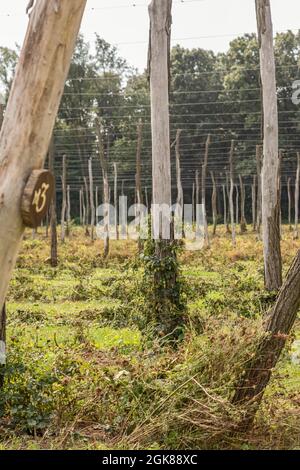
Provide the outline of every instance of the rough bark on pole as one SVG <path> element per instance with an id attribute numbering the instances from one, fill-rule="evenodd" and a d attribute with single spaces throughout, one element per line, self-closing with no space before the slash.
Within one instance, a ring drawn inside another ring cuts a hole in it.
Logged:
<path id="1" fill-rule="evenodd" d="M 300 174 L 300 154 L 298 151 L 297 156 L 297 166 L 295 184 L 295 216 L 294 233 L 293 238 L 298 240 L 299 236 L 299 231 L 298 227 L 299 219 L 299 194 Z"/>
<path id="2" fill-rule="evenodd" d="M 93 174 L 92 163 L 92 159 L 89 159 L 88 163 L 89 181 L 89 189 L 90 203 L 91 223 L 91 232 L 90 230 L 91 236 L 91 240 L 94 241 L 95 223 L 95 213 L 94 192 Z"/>
<path id="3" fill-rule="evenodd" d="M 282 283 L 282 269 L 280 239 L 279 220 L 278 181 L 279 158 L 278 147 L 278 116 L 276 83 L 275 62 L 273 40 L 273 30 L 270 4 L 270 0 L 256 0 L 256 7 L 260 53 L 260 64 L 263 98 L 264 120 L 264 131 L 262 181 L 262 219 L 265 275 L 265 286 L 267 290 L 278 290 Z"/>
<path id="4" fill-rule="evenodd" d="M 210 133 L 207 137 L 205 148 L 204 163 L 203 161 L 202 170 L 201 190 L 202 192 L 202 204 L 204 220 L 203 219 L 204 225 L 204 238 L 205 246 L 209 248 L 210 242 L 209 243 L 208 224 L 207 220 L 206 201 L 206 185 L 207 171 L 208 161 L 209 147 L 211 138 Z"/>
<path id="5" fill-rule="evenodd" d="M 90 235 L 89 228 L 90 207 L 89 187 L 88 183 L 87 178 L 85 175 L 83 178 L 84 185 L 84 189 L 85 207 L 86 212 L 85 223 L 85 235 L 88 236 Z"/>
<path id="6" fill-rule="evenodd" d="M 148 190 L 146 186 L 145 189 L 145 204 L 147 208 L 148 213 L 149 211 L 149 205 L 148 194 Z"/>
<path id="7" fill-rule="evenodd" d="M 233 399 L 233 403 L 237 405 L 241 405 L 250 404 L 249 408 L 244 420 L 240 424 L 241 429 L 246 430 L 252 425 L 256 411 L 262 399 L 265 389 L 269 382 L 270 378 L 288 338 L 297 316 L 300 305 L 300 252 L 299 250 L 287 274 L 286 279 L 281 288 L 274 306 L 266 316 L 264 324 L 264 333 L 256 351 L 252 358 L 246 366 L 241 379 L 236 389 Z"/>
<path id="8" fill-rule="evenodd" d="M 229 224 L 230 218 L 230 180 L 228 172 L 226 172 L 226 177 L 225 175 L 226 181 L 226 193 L 228 205 L 226 221 L 226 233 L 231 234 L 230 223 Z"/>
<path id="9" fill-rule="evenodd" d="M 183 198 L 183 191 L 181 173 L 181 167 L 180 160 L 181 162 L 180 147 L 180 139 L 182 131 L 181 129 L 177 129 L 175 143 L 176 170 L 177 193 L 176 204 L 177 204 L 176 209 L 176 213 L 177 223 L 181 224 L 183 228 L 183 232 L 184 232 L 183 221 L 183 207 L 184 203 Z M 183 237 L 185 236 L 183 233 Z"/>
<path id="10" fill-rule="evenodd" d="M 228 226 L 227 219 L 227 199 L 226 188 L 225 184 L 222 185 L 223 197 L 223 208 L 224 222 L 224 226 L 226 229 L 227 231 L 227 224 Z"/>
<path id="11" fill-rule="evenodd" d="M 67 185 L 67 198 L 66 217 L 66 234 L 69 238 L 70 235 L 71 227 L 71 204 L 70 189 L 70 185 Z"/>
<path id="12" fill-rule="evenodd" d="M 64 153 L 63 157 L 62 166 L 62 174 L 61 178 L 62 184 L 62 198 L 61 219 L 61 241 L 63 242 L 65 241 L 66 231 L 66 221 L 67 201 L 67 197 L 66 176 L 66 156 Z"/>
<path id="13" fill-rule="evenodd" d="M 150 25 L 150 38 L 148 64 L 150 83 L 151 107 L 152 147 L 153 200 L 153 205 L 160 205 L 165 204 L 171 208 L 171 168 L 170 145 L 169 101 L 170 45 L 171 25 L 172 21 L 171 14 L 172 0 L 152 0 L 149 7 Z M 169 231 L 167 226 L 171 222 L 164 217 L 165 233 Z M 157 250 L 160 251 L 159 246 L 157 242 Z"/>
<path id="14" fill-rule="evenodd" d="M 237 184 L 235 185 L 236 199 L 236 212 L 235 216 L 236 224 L 237 226 L 239 222 L 239 211 L 240 213 L 239 208 L 239 188 Z"/>
<path id="15" fill-rule="evenodd" d="M 84 189 L 82 186 L 81 190 L 82 206 L 83 225 L 85 228 L 86 224 L 86 209 L 84 193 Z"/>
<path id="16" fill-rule="evenodd" d="M 247 230 L 247 223 L 245 215 L 245 187 L 244 185 L 243 178 L 240 174 L 239 176 L 240 187 L 241 201 L 241 208 L 240 227 L 241 233 L 245 233 Z"/>
<path id="17" fill-rule="evenodd" d="M 256 229 L 256 178 L 257 178 L 255 174 L 253 177 L 253 182 L 251 186 L 252 204 L 252 226 L 254 232 Z"/>
<path id="18" fill-rule="evenodd" d="M 142 136 L 143 124 L 141 119 L 140 119 L 137 126 L 137 140 L 136 161 L 136 190 L 137 204 L 142 204 L 142 198 L 141 179 L 141 162 L 142 140 Z"/>
<path id="19" fill-rule="evenodd" d="M 171 27 L 172 19 L 171 14 L 172 0 L 153 0 L 149 6 L 150 26 L 150 35 L 148 69 L 150 81 L 152 152 L 152 171 L 153 191 L 152 195 L 154 209 L 152 213 L 152 219 L 157 238 L 155 242 L 155 254 L 160 266 L 164 266 L 165 260 L 173 257 L 175 266 L 175 256 L 171 246 L 172 232 L 172 226 L 170 214 L 171 203 L 171 163 L 170 140 L 169 102 L 170 46 Z M 159 312 L 155 319 L 160 330 L 160 334 L 172 334 L 181 323 L 182 319 L 178 312 L 171 314 L 170 305 L 178 305 L 178 295 L 176 299 L 174 295 L 177 279 L 177 271 L 173 271 L 166 276 L 162 270 L 157 270 L 153 272 L 154 282 L 157 287 L 155 294 L 155 302 L 154 311 Z M 167 216 L 161 215 L 157 208 L 164 206 L 169 208 Z"/>
<path id="20" fill-rule="evenodd" d="M 103 141 L 103 127 L 102 123 L 101 118 L 97 118 L 95 122 L 96 127 L 96 131 L 98 142 L 98 150 L 103 181 L 103 203 L 105 208 L 104 211 L 104 258 L 107 258 L 109 251 L 109 204 L 110 198 L 109 194 L 110 192 L 109 188 L 108 175 L 108 167 L 107 158 L 105 158 L 104 148 Z"/>
<path id="21" fill-rule="evenodd" d="M 256 147 L 256 157 L 257 179 L 257 204 L 256 217 L 257 215 L 256 228 L 259 240 L 260 239 L 260 235 L 262 218 L 262 177 L 261 173 L 262 169 L 262 148 L 259 144 Z"/>
<path id="22" fill-rule="evenodd" d="M 29 24 L 24 44 L 21 52 L 3 122 L 0 138 L 0 191 L 2 200 L 0 214 L 0 262 L 2 274 L 0 284 L 0 310 L 2 309 L 12 271 L 15 265 L 21 239 L 24 231 L 24 227 L 20 211 L 21 200 L 24 187 L 29 176 L 34 169 L 42 168 L 49 145 L 56 116 L 68 71 L 86 0 L 75 0 L 71 2 L 40 0 L 31 12 Z"/>
<path id="23" fill-rule="evenodd" d="M 280 241 L 282 237 L 282 209 L 281 207 L 282 191 L 281 172 L 283 156 L 283 153 L 281 149 L 279 152 L 279 158 L 278 177 L 278 195 L 279 215 L 279 227 Z"/>
<path id="24" fill-rule="evenodd" d="M 50 224 L 51 256 L 50 261 L 52 267 L 57 267 L 58 263 L 57 239 L 57 223 L 56 200 L 56 196 L 55 177 L 54 180 L 54 193 L 51 204 L 50 209 Z M 49 148 L 49 169 L 54 177 L 54 164 L 55 152 L 54 143 L 54 139 L 52 136 L 51 142 Z"/>
<path id="25" fill-rule="evenodd" d="M 212 208 L 213 226 L 213 233 L 214 237 L 216 235 L 217 221 L 217 187 L 216 182 L 213 171 L 211 171 L 210 174 L 211 174 L 212 186 L 213 187 L 212 192 Z"/>
<path id="26" fill-rule="evenodd" d="M 115 234 L 117 241 L 119 238 L 119 233 L 118 214 L 118 176 L 117 163 L 114 162 L 113 164 L 114 170 L 114 199 L 115 219 Z M 141 188 L 139 192 L 140 193 L 140 197 L 142 197 L 141 192 Z"/>
<path id="27" fill-rule="evenodd" d="M 236 233 L 235 229 L 234 210 L 233 196 L 234 192 L 234 140 L 231 140 L 231 145 L 229 157 L 229 162 L 230 174 L 229 172 L 230 180 L 230 186 L 229 201 L 229 205 L 231 224 L 232 237 L 232 241 L 234 248 L 236 245 Z"/>
<path id="28" fill-rule="evenodd" d="M 80 188 L 79 193 L 79 215 L 80 213 L 79 217 L 80 225 L 81 227 L 83 223 L 83 219 L 82 202 L 82 191 Z"/>
<path id="29" fill-rule="evenodd" d="M 292 203 L 291 186 L 291 177 L 288 177 L 287 180 L 287 187 L 288 205 L 288 219 L 289 231 L 292 231 L 292 224 L 291 220 L 292 220 L 291 216 L 292 212 Z"/>
<path id="30" fill-rule="evenodd" d="M 195 184 L 193 181 L 192 188 L 192 221 L 194 224 L 195 218 Z"/>

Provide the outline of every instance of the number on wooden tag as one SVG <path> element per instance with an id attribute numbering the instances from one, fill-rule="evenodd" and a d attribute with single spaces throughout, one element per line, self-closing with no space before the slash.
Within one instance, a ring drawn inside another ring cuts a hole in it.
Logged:
<path id="1" fill-rule="evenodd" d="M 26 184 L 22 198 L 21 211 L 23 221 L 26 227 L 36 228 L 40 225 L 46 214 L 50 206 L 54 192 L 54 178 L 51 172 L 47 170 L 34 170 L 31 174 Z"/>

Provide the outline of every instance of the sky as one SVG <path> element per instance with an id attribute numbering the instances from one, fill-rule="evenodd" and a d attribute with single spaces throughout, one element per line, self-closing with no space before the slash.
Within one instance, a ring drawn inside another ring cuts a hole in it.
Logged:
<path id="1" fill-rule="evenodd" d="M 239 35 L 256 31 L 255 6 L 255 0 L 173 0 L 173 12 L 172 43 L 181 45 L 188 48 L 199 47 L 212 50 L 216 52 L 225 52 L 228 48 L 230 41 Z M 131 65 L 142 71 L 146 68 L 149 21 L 147 5 L 151 2 L 146 0 L 88 0 L 86 9 L 81 29 L 86 39 L 92 42 L 95 31 L 107 41 L 117 46 L 121 56 L 125 58 Z M 15 43 L 22 44 L 28 22 L 28 18 L 25 13 L 28 0 L 1 0 L 0 5 L 0 46 L 14 47 Z M 300 0 L 271 0 L 274 31 L 283 31 L 300 29 L 300 5 Z"/>

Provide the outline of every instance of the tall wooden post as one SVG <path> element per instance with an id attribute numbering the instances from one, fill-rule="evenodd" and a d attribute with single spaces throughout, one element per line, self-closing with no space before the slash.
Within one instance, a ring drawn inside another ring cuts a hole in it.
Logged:
<path id="1" fill-rule="evenodd" d="M 87 224 L 86 220 L 87 218 L 86 209 L 84 193 L 84 187 L 81 187 L 81 193 L 82 209 L 82 215 L 83 225 L 85 228 Z"/>
<path id="2" fill-rule="evenodd" d="M 158 224 L 157 232 L 159 239 L 155 241 L 155 253 L 161 267 L 167 259 L 174 258 L 174 253 L 171 248 L 172 226 L 170 214 L 171 204 L 171 172 L 169 114 L 169 83 L 170 61 L 170 42 L 172 17 L 171 16 L 172 0 L 153 0 L 149 6 L 150 24 L 149 65 L 151 110 L 152 146 L 152 160 L 153 196 L 154 211 L 163 206 L 169 208 L 169 215 L 158 218 L 163 222 Z M 176 268 L 167 274 L 162 270 L 154 270 L 154 282 L 156 287 L 154 311 L 159 312 L 159 318 L 155 319 L 159 326 L 161 335 L 173 333 L 182 321 L 178 311 L 171 312 L 170 304 L 177 307 L 179 299 L 173 295 L 176 290 L 177 275 Z M 158 214 L 156 212 L 155 217 L 157 225 Z"/>
<path id="3" fill-rule="evenodd" d="M 216 182 L 213 171 L 210 172 L 211 176 L 212 184 L 213 188 L 212 193 L 212 206 L 213 224 L 213 233 L 214 237 L 216 235 L 217 221 L 217 187 Z"/>
<path id="4" fill-rule="evenodd" d="M 263 234 L 264 256 L 265 280 L 265 286 L 267 290 L 278 290 L 282 283 L 282 267 L 280 241 L 279 218 L 278 183 L 278 171 L 279 167 L 278 146 L 278 117 L 275 63 L 273 40 L 273 30 L 270 4 L 270 0 L 256 0 L 256 7 L 260 53 L 260 65 L 263 96 L 264 120 L 264 140 L 263 151 L 264 155 L 262 173 L 262 218 Z"/>
<path id="5" fill-rule="evenodd" d="M 299 237 L 299 231 L 298 227 L 299 217 L 299 194 L 300 174 L 300 154 L 298 151 L 297 156 L 297 166 L 295 184 L 295 216 L 294 235 L 294 239 L 298 239 Z"/>
<path id="6" fill-rule="evenodd" d="M 51 266 L 56 268 L 58 264 L 57 241 L 57 223 L 56 200 L 56 188 L 54 185 L 54 195 L 51 203 L 50 210 L 50 225 L 51 247 Z M 49 148 L 49 169 L 52 173 L 55 176 L 54 171 L 55 148 L 54 145 L 54 139 L 52 136 L 51 142 Z"/>
<path id="7" fill-rule="evenodd" d="M 150 25 L 149 67 L 151 105 L 152 147 L 153 205 L 166 205 L 171 208 L 171 169 L 170 146 L 169 111 L 169 86 L 170 44 L 171 26 L 172 20 L 171 16 L 172 0 L 152 0 L 149 7 Z M 164 250 L 160 249 L 162 243 L 157 243 L 157 252 L 161 258 Z M 170 227 L 170 221 L 164 218 L 165 229 L 164 233 L 168 232 L 167 223 Z"/>
<path id="8" fill-rule="evenodd" d="M 137 204 L 142 204 L 142 198 L 141 179 L 141 162 L 142 140 L 142 136 L 143 124 L 141 119 L 140 119 L 137 126 L 137 141 L 136 162 L 136 190 Z"/>
<path id="9" fill-rule="evenodd" d="M 291 177 L 288 177 L 287 180 L 287 187 L 288 205 L 288 219 L 289 231 L 292 231 L 292 224 L 291 220 L 292 220 L 291 216 L 292 212 L 292 203 L 291 186 Z"/>
<path id="10" fill-rule="evenodd" d="M 233 196 L 234 192 L 234 140 L 232 140 L 231 143 L 230 153 L 229 157 L 230 179 L 230 183 L 229 204 L 230 215 L 231 223 L 232 237 L 232 241 L 234 248 L 236 245 L 236 233 L 235 229 L 234 210 Z"/>
<path id="11" fill-rule="evenodd" d="M 2 311 L 9 283 L 16 260 L 24 229 L 24 225 L 20 209 L 25 186 L 33 170 L 42 168 L 49 146 L 54 124 L 70 63 L 85 6 L 87 0 L 74 0 L 70 2 L 65 2 L 54 0 L 39 0 L 34 7 L 31 13 L 25 41 L 21 52 L 12 87 L 4 118 L 0 136 L 0 191 L 2 203 L 0 213 L 0 263 L 1 267 L 0 292 L 0 311 Z"/>
<path id="12" fill-rule="evenodd" d="M 70 235 L 71 227 L 71 204 L 70 189 L 70 185 L 67 185 L 67 197 L 66 216 L 66 234 L 69 238 Z"/>
<path id="13" fill-rule="evenodd" d="M 119 238 L 119 232 L 118 213 L 118 174 L 117 163 L 115 162 L 113 163 L 114 171 L 114 200 L 115 220 L 115 234 L 117 241 Z M 142 197 L 141 188 L 139 191 L 140 197 Z"/>
<path id="14" fill-rule="evenodd" d="M 85 232 L 86 236 L 89 236 L 90 234 L 89 232 L 90 206 L 89 187 L 87 178 L 85 175 L 83 178 L 84 185 L 84 189 L 85 207 L 86 212 L 85 223 Z"/>
<path id="15" fill-rule="evenodd" d="M 90 203 L 91 223 L 91 232 L 90 230 L 91 236 L 91 240 L 94 241 L 95 223 L 95 213 L 94 192 L 93 174 L 92 163 L 92 159 L 90 158 L 88 162 L 89 182 L 89 189 Z"/>
<path id="16" fill-rule="evenodd" d="M 79 192 L 79 207 L 80 219 L 79 217 L 80 222 L 80 226 L 84 225 L 83 224 L 83 216 L 82 199 L 82 189 L 80 189 Z"/>
<path id="17" fill-rule="evenodd" d="M 256 228 L 259 240 L 260 238 L 261 227 L 262 219 L 262 148 L 259 144 L 256 147 L 256 158 L 257 180 L 257 204 L 256 217 L 257 215 Z"/>
<path id="18" fill-rule="evenodd" d="M 210 133 L 207 137 L 205 148 L 204 161 L 202 167 L 202 178 L 201 183 L 202 197 L 202 201 L 204 220 L 204 232 L 205 246 L 209 248 L 210 242 L 209 243 L 208 225 L 207 219 L 206 202 L 206 185 L 207 171 L 208 161 L 209 147 L 211 138 Z"/>
<path id="19" fill-rule="evenodd" d="M 223 206 L 224 224 L 224 229 L 225 227 L 227 232 L 227 230 L 228 223 L 227 220 L 228 220 L 227 213 L 227 197 L 226 188 L 225 184 L 222 185 L 223 201 Z"/>
<path id="20" fill-rule="evenodd" d="M 181 129 L 177 129 L 175 144 L 176 167 L 176 177 L 177 187 L 176 210 L 176 215 L 177 221 L 183 229 L 184 233 L 183 218 L 183 208 L 184 204 L 183 195 L 183 191 L 181 173 L 181 166 L 180 143 L 180 139 L 182 131 Z M 183 237 L 185 237 L 185 234 L 183 233 Z"/>
<path id="21" fill-rule="evenodd" d="M 64 153 L 63 157 L 62 166 L 62 174 L 61 178 L 62 184 L 62 198 L 61 219 L 61 241 L 65 243 L 66 229 L 66 222 L 67 202 L 67 196 L 66 175 L 66 171 L 67 173 L 66 164 L 66 156 Z"/>
<path id="22" fill-rule="evenodd" d="M 241 233 L 243 233 L 247 231 L 247 224 L 245 214 L 245 188 L 243 180 L 243 178 L 240 174 L 239 176 L 240 187 L 241 199 L 241 210 L 240 225 Z"/>
<path id="23" fill-rule="evenodd" d="M 240 217 L 239 211 L 240 213 L 239 208 L 239 188 L 237 184 L 235 185 L 236 201 L 236 211 L 235 215 L 236 225 L 240 224 L 239 223 Z"/>
<path id="24" fill-rule="evenodd" d="M 252 226 L 254 233 L 256 229 L 256 178 L 257 178 L 255 174 L 253 177 L 253 182 L 251 186 L 252 204 Z"/>
<path id="25" fill-rule="evenodd" d="M 110 197 L 109 193 L 110 193 L 109 187 L 108 176 L 108 167 L 107 158 L 105 158 L 103 139 L 103 127 L 102 123 L 101 118 L 97 118 L 95 122 L 96 128 L 96 132 L 98 140 L 98 149 L 100 164 L 102 172 L 103 184 L 103 202 L 105 206 L 104 223 L 104 258 L 107 258 L 109 251 L 109 205 Z"/>

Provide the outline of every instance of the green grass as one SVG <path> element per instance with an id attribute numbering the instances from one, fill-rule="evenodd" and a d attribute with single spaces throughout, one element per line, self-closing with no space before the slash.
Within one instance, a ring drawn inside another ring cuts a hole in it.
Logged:
<path id="1" fill-rule="evenodd" d="M 104 262 L 101 255 L 104 246 L 98 241 L 93 244 L 76 229 L 71 239 L 59 247 L 60 262 L 58 268 L 52 269 L 49 264 L 49 243 L 42 238 L 24 241 L 10 287 L 7 302 L 8 329 L 7 333 L 8 359 L 5 387 L 0 402 L 3 412 L 0 418 L 0 449 L 25 449 L 180 448 L 291 449 L 300 447 L 299 433 L 292 431 L 300 428 L 300 365 L 294 360 L 299 351 L 300 326 L 298 321 L 288 344 L 274 373 L 251 433 L 234 438 L 226 432 L 228 426 L 239 418 L 239 412 L 230 407 L 230 400 L 237 378 L 251 354 L 259 334 L 261 317 L 274 302 L 274 297 L 264 291 L 261 244 L 252 233 L 237 237 L 237 248 L 233 249 L 229 238 L 223 234 L 213 239 L 211 249 L 198 252 L 183 252 L 180 257 L 188 309 L 186 337 L 175 349 L 162 345 L 159 338 L 149 338 L 147 328 L 140 331 L 136 320 L 143 314 L 142 269 L 134 260 L 137 245 L 132 242 L 112 242 L 110 258 Z M 298 247 L 289 233 L 285 233 L 282 242 L 285 271 Z"/>

